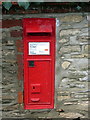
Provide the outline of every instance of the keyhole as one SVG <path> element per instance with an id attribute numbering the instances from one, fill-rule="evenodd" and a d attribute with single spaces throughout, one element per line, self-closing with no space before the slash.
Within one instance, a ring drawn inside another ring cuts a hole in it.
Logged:
<path id="1" fill-rule="evenodd" d="M 33 86 L 33 89 L 35 89 L 35 86 Z"/>

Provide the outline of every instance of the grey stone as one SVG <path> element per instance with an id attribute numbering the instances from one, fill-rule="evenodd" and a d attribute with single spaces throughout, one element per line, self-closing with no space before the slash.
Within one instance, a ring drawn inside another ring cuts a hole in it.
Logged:
<path id="1" fill-rule="evenodd" d="M 85 52 L 87 52 L 88 53 L 90 49 L 90 45 L 85 45 Z"/>
<path id="2" fill-rule="evenodd" d="M 77 117 L 85 118 L 82 114 L 71 112 L 67 112 L 69 113 L 60 113 L 60 117 L 61 116 L 64 118 L 79 118 Z"/>
<path id="3" fill-rule="evenodd" d="M 71 58 L 75 59 L 73 58 L 81 58 L 79 59 L 84 58 L 89 58 L 88 53 L 85 53 L 81 54 L 76 55 L 78 54 L 73 54 L 72 53 Z"/>
<path id="4" fill-rule="evenodd" d="M 81 84 L 76 84 L 75 86 L 79 88 L 85 88 L 85 85 Z"/>
<path id="5" fill-rule="evenodd" d="M 7 43 L 10 37 L 10 33 L 9 29 L 4 30 L 6 31 L 2 31 L 2 43 Z"/>
<path id="6" fill-rule="evenodd" d="M 60 37 L 63 36 L 76 35 L 81 33 L 80 29 L 70 29 L 66 30 L 61 30 L 60 33 Z"/>
<path id="7" fill-rule="evenodd" d="M 73 69 L 77 71 L 87 71 L 88 69 L 88 59 L 87 58 L 81 59 L 80 59 L 76 58 L 78 59 L 73 59 L 72 64 L 69 68 L 69 70 L 73 70 Z"/>
<path id="8" fill-rule="evenodd" d="M 5 50 L 15 50 L 15 46 L 4 46 L 3 44 L 2 49 Z"/>
<path id="9" fill-rule="evenodd" d="M 81 51 L 80 46 L 72 46 L 68 45 L 70 46 L 65 46 L 60 48 L 59 54 L 67 53 L 76 52 L 80 52 Z"/>
<path id="10" fill-rule="evenodd" d="M 90 15 L 87 15 L 87 20 L 90 21 Z"/>
<path id="11" fill-rule="evenodd" d="M 82 33 L 78 35 L 80 36 L 88 36 L 90 34 L 87 32 L 86 33 Z"/>
<path id="12" fill-rule="evenodd" d="M 83 33 L 88 33 L 88 28 L 84 28 L 80 31 Z"/>
<path id="13" fill-rule="evenodd" d="M 70 24 L 68 23 L 63 23 L 62 25 L 61 23 L 60 30 L 65 29 L 71 29 L 72 27 L 71 22 Z"/>
<path id="14" fill-rule="evenodd" d="M 71 36 L 70 39 L 70 44 L 73 45 L 78 45 L 79 43 L 79 41 L 77 41 L 77 37 L 75 36 Z"/>
<path id="15" fill-rule="evenodd" d="M 78 99 L 83 98 L 87 98 L 88 97 L 87 93 L 85 96 L 85 94 L 79 95 L 81 94 L 77 94 L 76 96 L 75 94 L 75 98 L 80 98 Z"/>
<path id="16" fill-rule="evenodd" d="M 80 81 L 88 81 L 88 79 L 89 81 L 88 76 L 86 76 L 82 78 L 79 78 Z"/>

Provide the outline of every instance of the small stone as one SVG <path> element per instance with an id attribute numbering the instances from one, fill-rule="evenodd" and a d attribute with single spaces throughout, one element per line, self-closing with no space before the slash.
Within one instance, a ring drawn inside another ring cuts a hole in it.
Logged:
<path id="1" fill-rule="evenodd" d="M 68 39 L 63 39 L 59 40 L 59 43 L 63 43 L 61 44 L 68 42 L 70 40 Z"/>
<path id="2" fill-rule="evenodd" d="M 70 99 L 70 96 L 58 96 L 58 101 L 66 100 Z"/>
<path id="3" fill-rule="evenodd" d="M 73 105 L 73 103 L 71 102 L 68 102 L 64 103 L 64 105 Z"/>
<path id="4" fill-rule="evenodd" d="M 70 65 L 71 63 L 67 61 L 65 61 L 64 63 L 63 61 L 62 67 L 63 69 L 67 69 Z"/>
<path id="5" fill-rule="evenodd" d="M 77 40 L 81 42 L 88 42 L 89 38 L 90 40 L 89 36 L 78 36 Z"/>
<path id="6" fill-rule="evenodd" d="M 79 55 L 75 54 L 77 55 L 71 55 L 71 58 L 88 58 L 90 56 L 87 54 L 77 54 Z"/>
<path id="7" fill-rule="evenodd" d="M 73 45 L 79 44 L 79 43 L 76 39 L 78 38 L 75 36 L 71 36 L 70 39 L 70 44 Z"/>
<path id="8" fill-rule="evenodd" d="M 90 50 L 90 45 L 86 45 L 85 48 L 85 52 L 89 52 Z"/>
<path id="9" fill-rule="evenodd" d="M 87 16 L 87 20 L 90 21 L 90 16 L 88 14 Z"/>
<path id="10" fill-rule="evenodd" d="M 66 118 L 73 118 L 80 117 L 84 118 L 85 117 L 81 114 L 73 112 L 70 112 L 66 113 L 60 113 L 60 116 Z"/>
<path id="11" fill-rule="evenodd" d="M 64 112 L 64 110 L 62 109 L 59 109 L 55 111 L 59 112 Z"/>

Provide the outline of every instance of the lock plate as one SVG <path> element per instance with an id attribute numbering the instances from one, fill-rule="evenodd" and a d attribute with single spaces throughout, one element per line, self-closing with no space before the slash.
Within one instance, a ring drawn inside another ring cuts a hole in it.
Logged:
<path id="1" fill-rule="evenodd" d="M 40 93 L 40 84 L 32 84 L 31 87 L 31 93 Z"/>
<path id="2" fill-rule="evenodd" d="M 34 61 L 28 61 L 29 63 L 29 67 L 34 67 Z"/>

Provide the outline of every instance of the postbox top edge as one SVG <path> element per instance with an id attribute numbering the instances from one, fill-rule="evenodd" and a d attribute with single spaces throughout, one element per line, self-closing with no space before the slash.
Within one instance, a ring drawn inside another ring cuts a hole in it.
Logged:
<path id="1" fill-rule="evenodd" d="M 51 23 L 56 21 L 56 19 L 54 18 L 23 18 L 22 22 L 23 20 L 23 23 L 27 24 L 29 22 L 34 22 L 34 20 L 38 22 L 38 23 L 42 21 L 43 23 L 47 23 L 51 24 Z"/>
<path id="2" fill-rule="evenodd" d="M 31 32 L 31 33 L 36 32 L 47 32 L 51 33 L 52 31 L 52 26 L 54 25 L 55 21 L 55 19 L 51 18 L 44 18 L 46 19 L 40 18 L 24 18 L 23 21 L 24 19 L 24 23 L 23 23 L 25 27 L 26 31 L 26 33 Z M 34 22 L 34 20 L 35 20 L 35 21 Z"/>
<path id="3" fill-rule="evenodd" d="M 38 19 L 43 20 L 55 20 L 57 18 L 23 18 L 23 20 L 40 20 Z"/>

